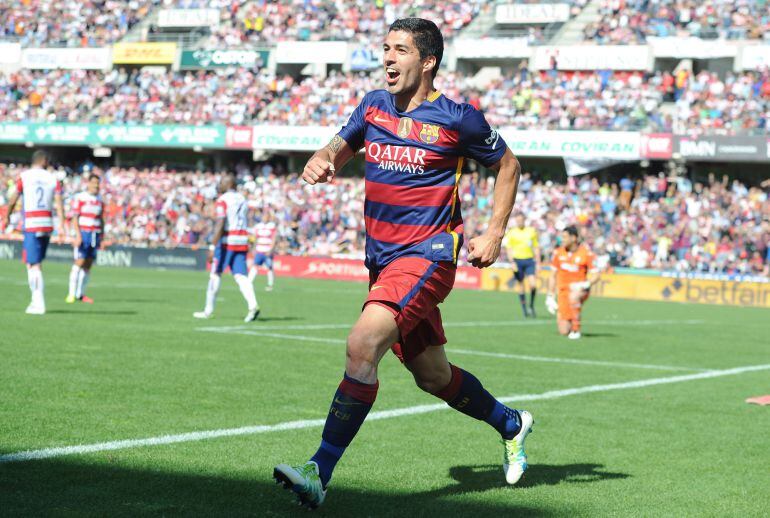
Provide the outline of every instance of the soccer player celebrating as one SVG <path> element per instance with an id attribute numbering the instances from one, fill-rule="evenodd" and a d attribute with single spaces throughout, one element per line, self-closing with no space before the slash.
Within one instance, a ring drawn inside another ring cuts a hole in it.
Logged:
<path id="1" fill-rule="evenodd" d="M 367 93 L 346 124 L 327 146 L 315 153 L 305 167 L 301 178 L 310 185 L 331 181 L 334 175 L 360 148 L 365 147 L 365 222 L 367 235 L 365 264 L 370 272 L 370 290 L 359 318 L 348 335 L 345 374 L 332 400 L 318 450 L 307 463 L 298 466 L 278 465 L 274 471 L 275 480 L 294 491 L 300 502 L 314 508 L 323 502 L 333 469 L 357 433 L 375 400 L 378 389 L 378 363 L 390 348 L 411 372 L 418 386 L 464 414 L 489 424 L 500 434 L 504 445 L 504 471 L 507 483 L 516 484 L 528 466 L 523 443 L 533 424 L 531 413 L 508 408 L 492 396 L 474 375 L 448 362 L 443 346 L 446 341 L 438 306 L 451 292 L 455 277 L 457 254 L 463 243 L 458 184 L 466 156 L 498 172 L 494 195 L 494 211 L 486 231 L 468 242 L 468 260 L 474 267 L 485 268 L 497 260 L 507 222 L 513 207 L 520 168 L 518 162 L 496 131 L 491 129 L 481 113 L 469 105 L 452 102 L 432 87 L 443 53 L 443 37 L 433 21 L 409 18 L 395 21 L 390 27 L 383 46 L 387 89 Z"/>
<path id="2" fill-rule="evenodd" d="M 24 239 L 23 244 L 25 262 L 27 266 L 28 282 L 31 293 L 31 302 L 26 310 L 26 314 L 45 315 L 44 282 L 41 268 L 53 230 L 53 209 L 57 212 L 58 223 L 57 234 L 63 236 L 62 222 L 64 214 L 61 193 L 61 185 L 52 172 L 47 170 L 49 159 L 45 151 L 39 150 L 32 154 L 32 167 L 21 173 L 16 184 L 16 191 L 9 200 L 3 228 L 8 228 L 11 215 L 19 198 L 22 197 Z"/>
<path id="3" fill-rule="evenodd" d="M 248 249 L 248 207 L 245 197 L 235 189 L 236 181 L 232 174 L 224 174 L 217 188 L 221 194 L 215 203 L 216 221 L 209 259 L 211 263 L 210 276 L 207 288 L 205 310 L 193 314 L 194 318 L 207 319 L 213 315 L 216 298 L 221 282 L 221 275 L 225 268 L 229 268 L 247 304 L 249 310 L 243 322 L 250 322 L 256 320 L 260 312 L 252 283 L 247 279 L 247 266 L 246 257 Z"/>
<path id="4" fill-rule="evenodd" d="M 96 257 L 100 244 L 103 227 L 103 203 L 99 193 L 100 185 L 100 177 L 92 173 L 88 178 L 87 189 L 77 194 L 73 201 L 73 207 L 74 215 L 73 222 L 75 233 L 74 250 L 75 260 L 69 276 L 69 291 L 65 301 L 72 304 L 77 300 L 87 303 L 92 304 L 93 300 L 85 295 L 85 291 L 90 275 L 90 270 Z"/>
<path id="5" fill-rule="evenodd" d="M 272 291 L 274 282 L 273 257 L 276 243 L 277 231 L 277 226 L 274 218 L 270 210 L 266 208 L 263 211 L 262 219 L 254 227 L 255 242 L 253 264 L 250 268 L 248 276 L 249 282 L 253 283 L 258 274 L 258 267 L 263 266 L 267 271 L 267 284 L 265 288 L 266 291 Z"/>
<path id="6" fill-rule="evenodd" d="M 536 230 L 532 227 L 525 225 L 525 216 L 520 213 L 514 216 L 514 227 L 509 230 L 505 237 L 504 242 L 509 254 L 509 258 L 513 260 L 514 276 L 512 280 L 516 281 L 519 300 L 525 318 L 530 317 L 536 318 L 535 307 L 535 299 L 537 287 L 536 273 L 540 255 Z M 529 309 L 526 300 L 526 292 L 529 292 Z"/>
<path id="7" fill-rule="evenodd" d="M 562 233 L 562 246 L 555 250 L 551 265 L 552 272 L 550 278 L 546 306 L 551 314 L 557 314 L 557 320 L 558 330 L 561 335 L 566 335 L 570 339 L 581 339 L 581 313 L 583 305 L 589 297 L 590 289 L 599 279 L 599 272 L 595 265 L 595 256 L 585 245 L 580 243 L 578 229 L 574 226 L 568 226 Z"/>

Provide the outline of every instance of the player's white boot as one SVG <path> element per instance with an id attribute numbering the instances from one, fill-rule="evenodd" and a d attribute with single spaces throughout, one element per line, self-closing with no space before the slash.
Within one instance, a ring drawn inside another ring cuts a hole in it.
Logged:
<path id="1" fill-rule="evenodd" d="M 250 309 L 244 319 L 244 322 L 248 323 L 249 322 L 256 321 L 260 313 L 260 309 Z"/>
<path id="2" fill-rule="evenodd" d="M 35 315 L 44 315 L 46 311 L 45 306 L 39 303 L 30 303 L 25 311 L 26 314 Z"/>
<path id="3" fill-rule="evenodd" d="M 534 420 L 531 414 L 524 410 L 519 411 L 521 418 L 521 427 L 519 433 L 510 440 L 503 440 L 504 450 L 503 467 L 507 483 L 513 485 L 519 481 L 527 468 L 527 457 L 524 448 L 524 443 L 527 436 L 530 433 Z"/>
<path id="4" fill-rule="evenodd" d="M 204 311 L 193 312 L 193 317 L 197 319 L 207 319 L 211 318 L 212 314 L 212 313 Z"/>
<path id="5" fill-rule="evenodd" d="M 311 509 L 315 509 L 323 503 L 326 495 L 326 491 L 320 479 L 318 465 L 314 461 L 309 461 L 301 466 L 291 466 L 284 464 L 280 464 L 274 468 L 273 476 L 277 484 L 283 484 L 284 489 L 289 489 L 293 491 L 297 497 L 299 505 L 303 506 L 306 505 Z"/>
<path id="6" fill-rule="evenodd" d="M 568 339 L 573 340 L 577 340 L 581 338 L 582 336 L 581 332 L 579 331 L 571 331 L 568 335 Z"/>

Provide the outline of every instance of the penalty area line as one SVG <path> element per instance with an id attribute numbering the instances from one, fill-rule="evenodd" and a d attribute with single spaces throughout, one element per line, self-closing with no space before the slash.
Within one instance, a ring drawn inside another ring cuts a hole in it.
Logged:
<path id="1" fill-rule="evenodd" d="M 24 451 L 0 455 L 0 464 L 45 459 L 78 454 L 83 454 L 143 447 L 199 441 L 217 438 L 261 434 L 273 432 L 321 427 L 326 423 L 324 419 L 292 421 L 270 425 L 262 425 L 193 432 L 138 439 L 134 439 Z M 770 364 L 764 364 L 667 377 L 599 385 L 594 385 L 549 391 L 543 393 L 514 395 L 500 398 L 503 403 L 547 400 L 576 395 L 646 387 L 715 378 L 759 371 L 770 370 Z M 447 404 L 424 405 L 372 412 L 368 415 L 367 420 L 371 421 L 423 414 L 448 409 Z"/>

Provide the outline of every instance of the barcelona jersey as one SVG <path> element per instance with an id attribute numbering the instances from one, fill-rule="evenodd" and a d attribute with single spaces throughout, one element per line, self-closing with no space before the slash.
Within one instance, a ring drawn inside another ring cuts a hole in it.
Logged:
<path id="1" fill-rule="evenodd" d="M 458 189 L 464 158 L 471 158 L 490 168 L 503 157 L 507 146 L 497 132 L 490 127 L 482 114 L 470 105 L 456 103 L 437 92 L 412 111 L 402 112 L 396 108 L 394 97 L 385 90 L 376 90 L 366 95 L 339 134 L 354 151 L 365 148 L 365 185 L 366 266 L 371 270 L 380 270 L 398 257 L 417 256 L 433 261 L 455 261 L 463 240 L 463 227 Z"/>

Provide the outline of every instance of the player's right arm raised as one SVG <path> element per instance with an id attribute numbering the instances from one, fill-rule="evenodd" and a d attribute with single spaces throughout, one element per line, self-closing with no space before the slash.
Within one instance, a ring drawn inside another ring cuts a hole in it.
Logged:
<path id="1" fill-rule="evenodd" d="M 331 140 L 325 147 L 317 151 L 308 162 L 303 170 L 302 179 L 309 184 L 323 183 L 333 180 L 335 173 L 345 165 L 364 144 L 366 125 L 366 117 L 367 95 L 361 102 L 351 115 L 347 123 Z"/>
<path id="2" fill-rule="evenodd" d="M 303 180 L 311 185 L 332 181 L 337 169 L 342 167 L 353 157 L 354 152 L 345 140 L 339 135 L 335 135 L 329 143 L 323 148 L 317 151 L 311 158 L 305 166 L 302 176 Z"/>

